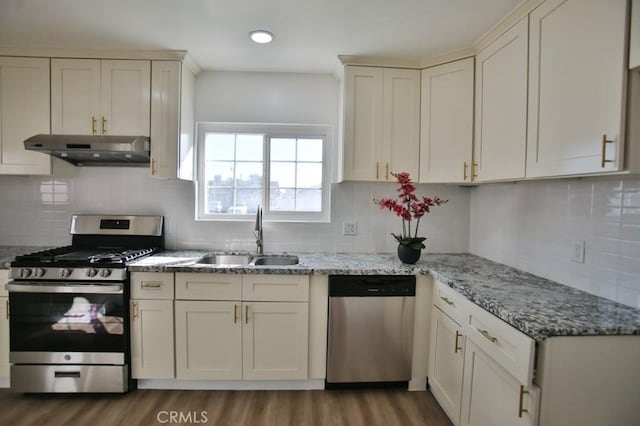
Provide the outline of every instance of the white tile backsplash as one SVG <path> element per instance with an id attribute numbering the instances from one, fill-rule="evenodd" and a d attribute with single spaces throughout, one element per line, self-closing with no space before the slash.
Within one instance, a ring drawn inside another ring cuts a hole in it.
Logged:
<path id="1" fill-rule="evenodd" d="M 199 248 L 233 250 L 255 250 L 255 240 L 253 236 L 253 218 L 245 222 L 209 222 L 195 221 L 194 205 L 195 201 L 193 184 L 189 182 L 151 178 L 147 169 L 85 167 L 76 169 L 70 176 L 38 177 L 0 176 L 0 199 L 4 200 L 0 213 L 0 245 L 61 245 L 70 243 L 69 218 L 74 213 L 159 214 L 165 217 L 166 246 L 170 248 Z M 397 244 L 390 233 L 401 230 L 401 221 L 389 212 L 380 211 L 373 203 L 373 198 L 396 196 L 395 183 L 370 183 L 346 182 L 333 185 L 331 223 L 264 223 L 265 250 L 273 252 L 291 251 L 306 252 L 395 252 Z M 427 237 L 427 250 L 433 252 L 467 252 L 469 248 L 469 188 L 440 185 L 418 185 L 418 193 L 431 196 L 436 195 L 451 201 L 443 207 L 436 208 L 422 220 L 420 235 Z M 49 193 L 52 187 L 69 195 L 64 203 L 42 203 L 42 189 Z M 342 222 L 357 222 L 357 236 L 342 236 Z M 54 167 L 55 174 L 60 167 Z"/>
<path id="2" fill-rule="evenodd" d="M 631 306 L 640 307 L 640 194 L 640 178 L 586 178 L 557 181 L 542 181 L 483 185 L 471 190 L 470 205 L 470 252 Z M 585 264 L 577 263 L 572 260 L 573 241 L 585 241 Z"/>

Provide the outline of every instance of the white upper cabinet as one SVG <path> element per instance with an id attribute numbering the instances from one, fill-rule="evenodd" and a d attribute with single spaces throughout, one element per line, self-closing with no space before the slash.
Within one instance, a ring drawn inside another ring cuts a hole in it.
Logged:
<path id="1" fill-rule="evenodd" d="M 176 178 L 188 180 L 193 180 L 194 169 L 194 95 L 195 77 L 189 68 L 179 61 L 152 61 L 151 79 L 151 171 L 153 176 L 168 178 Z"/>
<path id="2" fill-rule="evenodd" d="M 136 135 L 149 136 L 150 124 L 150 61 L 145 60 L 51 59 L 51 77 L 52 133 L 57 134 Z"/>
<path id="3" fill-rule="evenodd" d="M 640 0 L 633 0 L 631 8 L 631 20 L 630 37 L 629 60 L 629 68 L 635 68 L 640 66 Z"/>
<path id="4" fill-rule="evenodd" d="M 0 174 L 51 174 L 51 160 L 50 155 L 24 150 L 24 140 L 36 134 L 50 134 L 50 103 L 49 58 L 32 58 L 0 57 Z"/>
<path id="5" fill-rule="evenodd" d="M 393 180 L 391 172 L 407 171 L 416 176 L 418 172 L 420 100 L 420 71 L 414 70 L 372 67 L 345 66 L 344 117 L 344 148 L 343 179 L 360 181 Z"/>
<path id="6" fill-rule="evenodd" d="M 447 182 L 471 182 L 470 170 L 472 158 L 473 128 L 474 64 L 473 57 L 462 60 L 422 70 L 420 158 L 420 182 L 436 183 Z"/>
<path id="7" fill-rule="evenodd" d="M 621 170 L 623 166 L 621 138 L 625 97 L 623 92 L 625 85 L 625 47 L 627 2 L 623 0 L 547 0 L 530 14 L 529 88 L 527 170 L 527 177 L 533 177 L 580 174 Z"/>
<path id="8" fill-rule="evenodd" d="M 471 174 L 479 181 L 515 179 L 523 178 L 525 174 L 525 158 L 527 130 L 527 73 L 528 23 L 525 17 L 486 47 L 476 56 L 476 78 L 474 163 Z"/>

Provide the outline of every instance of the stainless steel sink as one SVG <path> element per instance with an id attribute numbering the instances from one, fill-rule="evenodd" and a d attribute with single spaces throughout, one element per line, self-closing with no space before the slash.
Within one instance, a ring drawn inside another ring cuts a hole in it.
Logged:
<path id="1" fill-rule="evenodd" d="M 252 261 L 253 257 L 249 255 L 229 255 L 220 254 L 216 255 L 205 256 L 196 263 L 202 264 L 221 265 L 248 265 Z"/>
<path id="2" fill-rule="evenodd" d="M 297 256 L 287 255 L 235 255 L 214 254 L 203 257 L 196 262 L 199 264 L 219 265 L 230 266 L 255 265 L 262 266 L 284 266 L 295 265 L 299 263 L 299 259 Z"/>
<path id="3" fill-rule="evenodd" d="M 251 264 L 256 265 L 262 265 L 285 266 L 296 265 L 299 263 L 299 259 L 297 256 L 285 255 L 276 255 L 272 256 L 257 256 L 253 258 Z"/>

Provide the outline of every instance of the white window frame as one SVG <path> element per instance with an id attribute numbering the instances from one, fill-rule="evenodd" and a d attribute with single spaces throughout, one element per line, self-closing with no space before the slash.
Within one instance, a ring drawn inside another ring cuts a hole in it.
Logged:
<path id="1" fill-rule="evenodd" d="M 263 217 L 264 221 L 277 222 L 330 222 L 332 145 L 333 128 L 329 125 L 305 124 L 237 123 L 233 122 L 197 122 L 196 127 L 196 221 L 252 221 L 256 219 L 253 214 L 242 215 L 221 213 L 205 213 L 205 199 L 206 183 L 204 179 L 204 168 L 205 164 L 204 145 L 206 133 L 225 133 L 244 134 L 257 133 L 266 135 L 263 141 L 263 180 L 262 197 Z M 270 159 L 269 139 L 278 138 L 294 138 L 323 138 L 322 179 L 322 206 L 320 212 L 293 212 L 271 211 L 269 207 L 270 185 L 269 179 Z"/>

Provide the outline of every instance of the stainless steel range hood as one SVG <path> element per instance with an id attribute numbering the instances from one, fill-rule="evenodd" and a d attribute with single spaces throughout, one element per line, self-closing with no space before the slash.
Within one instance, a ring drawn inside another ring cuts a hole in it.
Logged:
<path id="1" fill-rule="evenodd" d="M 142 136 L 74 135 L 61 135 L 39 134 L 24 140 L 25 149 L 45 153 L 69 162 L 77 166 L 136 166 L 143 167 L 148 165 L 150 160 L 150 143 L 148 137 Z"/>

